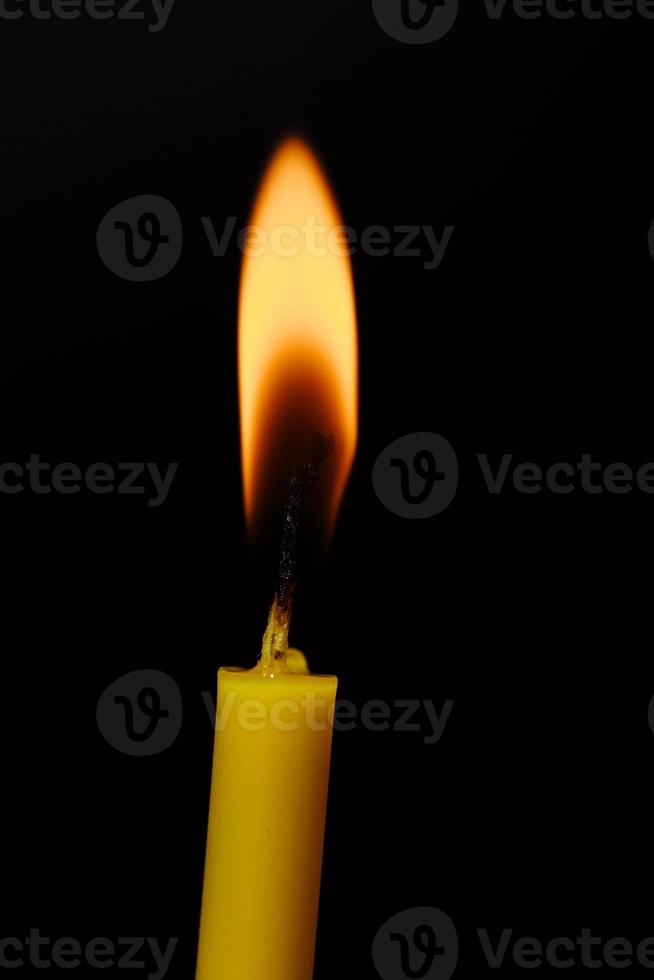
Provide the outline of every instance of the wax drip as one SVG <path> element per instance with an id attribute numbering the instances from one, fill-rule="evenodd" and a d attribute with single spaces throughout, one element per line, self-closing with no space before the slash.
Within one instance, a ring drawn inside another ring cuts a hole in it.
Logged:
<path id="1" fill-rule="evenodd" d="M 312 488 L 318 477 L 321 465 L 334 450 L 334 437 L 315 434 L 313 438 L 311 453 L 307 459 L 293 468 L 282 523 L 280 558 L 277 574 L 276 589 L 262 643 L 262 651 L 259 663 L 266 673 L 284 672 L 287 668 L 286 661 L 291 614 L 297 583 L 298 544 L 304 517 Z"/>

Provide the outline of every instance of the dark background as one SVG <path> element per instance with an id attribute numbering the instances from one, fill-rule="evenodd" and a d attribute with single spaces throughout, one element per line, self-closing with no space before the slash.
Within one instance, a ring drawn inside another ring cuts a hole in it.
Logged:
<path id="1" fill-rule="evenodd" d="M 213 736 L 200 692 L 213 690 L 218 664 L 254 662 L 271 586 L 246 544 L 241 508 L 235 355 L 239 253 L 212 258 L 199 216 L 246 221 L 261 169 L 280 135 L 298 129 L 318 148 L 349 225 L 452 224 L 456 227 L 441 267 L 428 273 L 419 259 L 354 256 L 361 354 L 361 443 L 328 564 L 306 570 L 292 637 L 309 652 L 313 669 L 340 675 L 340 696 L 354 700 L 414 698 L 456 702 L 441 742 L 424 746 L 422 733 L 341 733 L 335 738 L 316 977 L 374 977 L 370 943 L 385 920 L 406 907 L 431 904 L 448 912 L 459 930 L 461 969 L 486 970 L 473 932 L 478 926 L 546 939 L 592 927 L 596 935 L 637 940 L 654 933 L 650 904 L 638 892 L 652 882 L 650 697 L 652 496 L 487 494 L 474 455 L 511 453 L 543 465 L 589 453 L 602 463 L 652 461 L 649 226 L 654 216 L 651 185 L 651 21 L 521 21 L 511 13 L 492 23 L 478 4 L 465 5 L 449 35 L 425 47 L 398 44 L 381 31 L 367 2 L 225 4 L 177 0 L 165 30 L 151 35 L 142 22 L 23 20 L 2 23 L 2 199 L 1 461 L 26 462 L 31 452 L 50 462 L 180 461 L 167 503 L 150 509 L 142 496 L 0 494 L 2 593 L 1 935 L 132 936 L 181 937 L 169 977 L 193 976 Z M 440 432 L 455 445 L 461 470 L 459 493 L 449 509 L 432 520 L 406 521 L 385 510 L 371 488 L 372 463 L 390 440 L 419 429 Z M 185 712 L 181 734 L 169 750 L 145 760 L 121 755 L 102 738 L 94 716 L 99 695 L 118 676 L 144 666 L 166 670 L 180 686 Z M 94 237 L 102 216 L 122 199 L 147 192 L 171 199 L 183 218 L 184 248 L 176 269 L 155 283 L 131 283 L 114 276 L 99 260 Z"/>

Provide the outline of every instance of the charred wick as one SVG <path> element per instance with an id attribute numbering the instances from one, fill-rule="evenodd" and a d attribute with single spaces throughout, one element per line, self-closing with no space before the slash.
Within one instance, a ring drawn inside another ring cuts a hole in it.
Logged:
<path id="1" fill-rule="evenodd" d="M 297 578 L 298 545 L 304 518 L 312 488 L 318 477 L 321 465 L 334 450 L 334 436 L 314 435 L 311 452 L 307 459 L 293 468 L 288 494 L 284 510 L 281 539 L 281 552 L 277 575 L 275 595 L 269 614 L 267 626 L 263 638 L 261 655 L 258 667 L 269 676 L 275 676 L 279 670 L 285 669 L 291 613 Z"/>
<path id="2" fill-rule="evenodd" d="M 315 434 L 312 440 L 311 454 L 306 460 L 293 468 L 282 523 L 280 559 L 278 568 L 275 598 L 276 605 L 283 616 L 289 618 L 297 583 L 297 571 L 298 545 L 304 517 L 310 497 L 312 488 L 318 477 L 322 464 L 334 451 L 335 441 L 333 435 L 326 436 Z"/>

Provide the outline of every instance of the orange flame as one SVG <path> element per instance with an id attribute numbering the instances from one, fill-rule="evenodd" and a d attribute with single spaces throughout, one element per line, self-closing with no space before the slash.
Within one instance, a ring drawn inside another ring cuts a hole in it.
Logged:
<path id="1" fill-rule="evenodd" d="M 335 450 L 321 470 L 312 507 L 327 533 L 333 528 L 352 463 L 357 437 L 357 385 L 358 363 L 354 287 L 341 216 L 319 163 L 307 145 L 296 138 L 285 141 L 277 150 L 269 164 L 258 193 L 245 246 L 240 289 L 238 349 L 242 466 L 246 519 L 251 532 L 276 511 L 279 518 L 293 465 L 309 457 L 313 434 L 334 435 Z"/>

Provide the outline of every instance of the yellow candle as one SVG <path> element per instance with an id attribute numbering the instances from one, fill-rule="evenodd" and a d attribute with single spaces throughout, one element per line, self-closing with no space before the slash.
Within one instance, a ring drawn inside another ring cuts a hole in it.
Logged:
<path id="1" fill-rule="evenodd" d="M 318 162 L 307 144 L 291 137 L 276 150 L 264 177 L 252 215 L 253 239 L 246 248 L 240 289 L 238 360 L 244 503 L 250 533 L 281 517 L 284 498 L 288 502 L 282 525 L 282 561 L 260 662 L 252 671 L 221 668 L 218 675 L 217 718 L 199 947 L 196 980 L 312 980 L 333 719 L 337 678 L 311 675 L 301 655 L 288 651 L 287 636 L 294 585 L 294 544 L 303 505 L 320 469 L 320 481 L 314 494 L 313 526 L 331 532 L 354 457 L 357 427 L 357 345 L 354 288 L 341 215 Z"/>
<path id="2" fill-rule="evenodd" d="M 302 669 L 301 655 L 288 658 L 286 663 L 273 660 L 264 641 L 264 656 L 255 669 L 247 671 L 222 668 L 218 674 L 217 717 L 199 949 L 196 980 L 312 980 L 334 708 L 338 678 L 294 672 Z"/>

